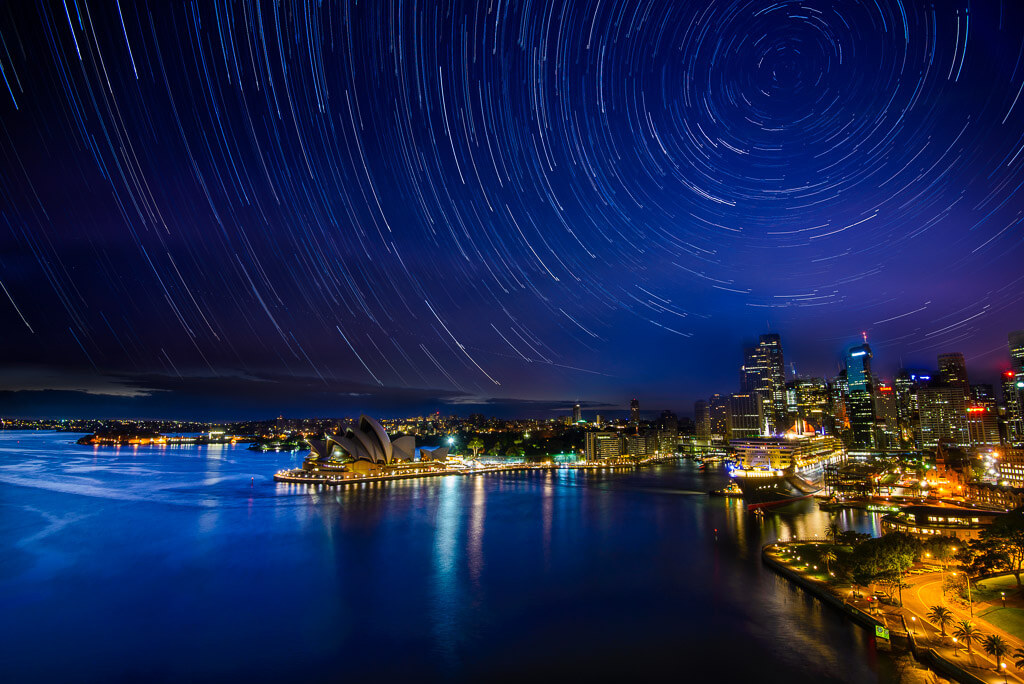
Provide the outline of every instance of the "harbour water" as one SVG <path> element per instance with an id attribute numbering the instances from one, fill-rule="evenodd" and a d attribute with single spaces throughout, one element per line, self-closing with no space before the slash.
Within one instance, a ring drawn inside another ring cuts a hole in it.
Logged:
<path id="1" fill-rule="evenodd" d="M 754 518 L 739 500 L 706 496 L 726 483 L 724 472 L 701 473 L 689 462 L 615 473 L 568 471 L 445 477 L 335 488 L 273 483 L 272 473 L 301 463 L 301 453 L 256 453 L 241 446 L 108 448 L 75 446 L 76 434 L 2 432 L 0 444 L 0 679 L 11 682 L 127 682 L 302 681 L 537 679 L 651 680 L 671 677 L 688 681 L 896 682 L 892 660 L 876 650 L 874 638 L 761 566 L 760 546 L 779 537 L 821 535 L 831 518 L 809 500 Z M 877 533 L 877 519 L 862 512 L 844 512 L 836 518 L 842 528 Z"/>

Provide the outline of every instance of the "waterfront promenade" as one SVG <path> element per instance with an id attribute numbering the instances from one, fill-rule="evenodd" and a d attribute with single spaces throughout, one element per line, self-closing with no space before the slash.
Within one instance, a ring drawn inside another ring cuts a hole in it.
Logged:
<path id="1" fill-rule="evenodd" d="M 452 476 L 471 476 L 492 473 L 507 473 L 529 471 L 575 470 L 602 471 L 630 470 L 664 460 L 647 459 L 639 462 L 610 463 L 592 462 L 558 464 L 546 463 L 532 464 L 528 463 L 516 464 L 504 464 L 472 468 L 448 468 L 409 473 L 400 472 L 377 475 L 354 475 L 329 474 L 329 471 L 314 471 L 302 469 L 283 470 L 274 474 L 274 480 L 282 483 L 328 485 L 333 486 Z"/>
<path id="2" fill-rule="evenodd" d="M 988 611 L 1002 608 L 1001 598 L 973 602 L 974 617 L 966 605 L 943 595 L 942 585 L 949 572 L 940 565 L 922 564 L 916 566 L 904 577 L 905 587 L 902 593 L 902 606 L 880 601 L 877 594 L 867 590 L 859 592 L 849 585 L 837 585 L 826 582 L 827 572 L 807 558 L 795 555 L 795 549 L 807 549 L 809 545 L 821 544 L 820 540 L 779 542 L 765 546 L 763 557 L 767 563 L 785 577 L 832 606 L 843 611 L 853 620 L 871 630 L 877 624 L 888 628 L 892 637 L 911 648 L 922 661 L 940 671 L 945 676 L 964 683 L 988 682 L 992 684 L 1014 682 L 1024 683 L 1024 670 L 1016 667 L 1013 654 L 1016 649 L 1024 649 L 1024 639 L 992 624 L 980 616 Z M 1003 658 L 1004 668 L 999 669 L 996 660 L 984 651 L 980 639 L 990 634 L 1000 635 L 1008 645 L 1008 652 Z M 980 636 L 969 651 L 952 637 L 953 627 L 962 620 L 973 622 Z M 930 620 L 928 614 L 931 608 L 940 605 L 948 608 L 954 613 L 943 638 L 941 628 Z M 1008 609 L 1024 604 L 1018 597 L 1007 601 Z"/>

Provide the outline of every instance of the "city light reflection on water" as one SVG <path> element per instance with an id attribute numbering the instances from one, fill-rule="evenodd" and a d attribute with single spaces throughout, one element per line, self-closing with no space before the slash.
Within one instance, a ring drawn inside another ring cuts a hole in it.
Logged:
<path id="1" fill-rule="evenodd" d="M 301 671 L 310 682 L 365 677 L 417 680 L 540 677 L 655 679 L 670 676 L 700 680 L 894 681 L 891 662 L 876 656 L 872 638 L 761 566 L 760 546 L 779 538 L 821 536 L 832 519 L 844 529 L 876 531 L 876 517 L 853 511 L 830 516 L 808 500 L 756 517 L 740 501 L 705 494 L 725 484 L 724 471 L 701 473 L 690 462 L 626 472 L 529 472 L 358 484 L 344 489 L 273 483 L 269 474 L 302 461 L 300 454 L 250 452 L 230 445 L 213 452 L 198 447 L 122 450 L 77 447 L 69 434 L 0 433 L 0 542 L 9 550 L 0 562 L 0 669 L 14 681 L 220 681 L 224 674 L 251 682 L 277 681 Z"/>

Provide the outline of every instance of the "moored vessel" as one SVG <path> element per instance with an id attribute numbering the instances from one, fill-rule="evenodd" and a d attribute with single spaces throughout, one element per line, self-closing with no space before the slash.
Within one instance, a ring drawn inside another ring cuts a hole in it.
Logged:
<path id="1" fill-rule="evenodd" d="M 825 465 L 842 461 L 846 455 L 840 439 L 817 433 L 807 421 L 799 420 L 783 435 L 734 440 L 729 444 L 736 450 L 739 464 L 731 473 L 742 492 L 748 510 L 784 504 L 811 496 L 822 489 Z"/>

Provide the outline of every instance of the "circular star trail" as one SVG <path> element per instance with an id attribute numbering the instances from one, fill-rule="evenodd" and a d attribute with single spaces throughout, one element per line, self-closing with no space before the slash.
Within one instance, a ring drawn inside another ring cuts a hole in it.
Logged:
<path id="1" fill-rule="evenodd" d="M 809 369 L 824 373 L 845 342 L 869 330 L 877 356 L 932 359 L 937 351 L 964 350 L 979 367 L 996 368 L 1009 329 L 1021 326 L 1021 222 L 1024 218 L 1024 11 L 1013 2 L 805 1 L 601 2 L 103 3 L 10 3 L 0 11 L 0 280 L 5 362 L 107 379 L 116 392 L 145 394 L 170 378 L 215 383 L 226 377 L 270 384 L 289 378 L 357 397 L 389 393 L 463 401 L 495 397 L 619 396 L 646 386 L 661 397 L 732 389 L 741 338 L 773 327 Z"/>

